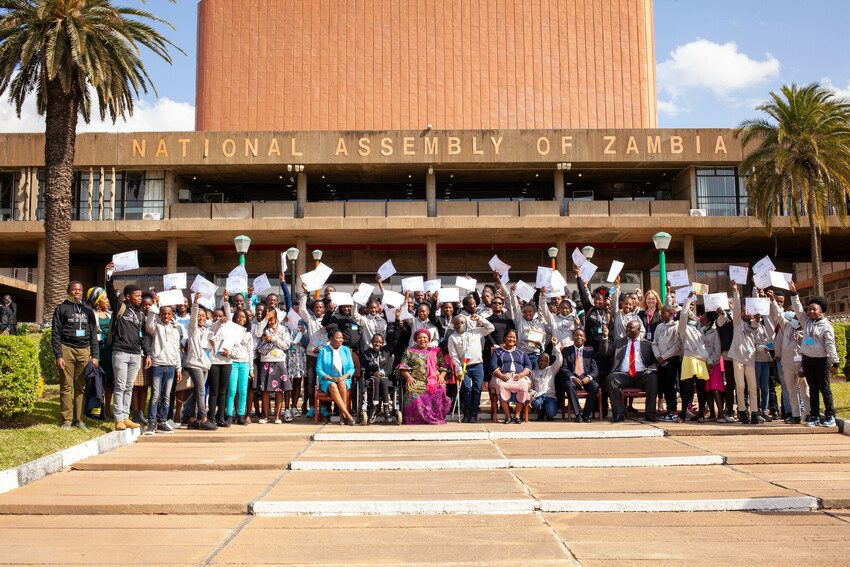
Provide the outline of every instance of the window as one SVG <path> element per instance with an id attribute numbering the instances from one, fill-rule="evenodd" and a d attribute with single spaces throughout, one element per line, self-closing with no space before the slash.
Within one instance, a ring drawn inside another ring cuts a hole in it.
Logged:
<path id="1" fill-rule="evenodd" d="M 733 216 L 746 215 L 748 207 L 745 183 L 746 177 L 739 177 L 735 168 L 697 168 L 697 208 L 706 209 L 708 215 L 715 216 Z"/>
<path id="2" fill-rule="evenodd" d="M 164 211 L 164 171 L 128 171 L 122 173 L 120 181 L 116 178 L 116 187 L 121 187 L 119 194 L 121 205 L 119 218 L 126 220 L 162 220 Z"/>
<path id="3" fill-rule="evenodd" d="M 14 211 L 16 202 L 15 195 L 16 191 L 15 176 L 13 172 L 0 172 L 0 220 L 12 220 L 15 215 Z"/>

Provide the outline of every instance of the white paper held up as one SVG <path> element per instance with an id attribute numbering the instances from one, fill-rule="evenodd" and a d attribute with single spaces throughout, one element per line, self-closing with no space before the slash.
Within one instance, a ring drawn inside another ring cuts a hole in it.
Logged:
<path id="1" fill-rule="evenodd" d="M 689 285 L 690 282 L 688 272 L 685 268 L 682 270 L 678 270 L 672 271 L 667 273 L 667 280 L 673 288 L 677 288 Z"/>
<path id="2" fill-rule="evenodd" d="M 337 306 L 349 306 L 353 305 L 353 299 L 351 294 L 346 292 L 331 292 L 330 297 L 332 303 Z"/>
<path id="3" fill-rule="evenodd" d="M 449 287 L 447 288 L 440 288 L 438 297 L 439 303 L 458 303 L 460 300 L 460 293 L 458 288 L 454 287 Z"/>
<path id="4" fill-rule="evenodd" d="M 428 280 L 424 282 L 424 291 L 427 293 L 439 292 L 441 288 L 441 280 L 437 279 L 432 280 Z"/>
<path id="5" fill-rule="evenodd" d="M 546 287 L 552 287 L 552 275 L 553 271 L 552 268 L 542 266 L 538 266 L 536 275 L 535 288 L 540 289 Z"/>
<path id="6" fill-rule="evenodd" d="M 765 256 L 765 257 L 758 261 L 753 267 L 753 275 L 758 274 L 773 270 L 777 269 L 776 268 L 769 256 Z"/>
<path id="7" fill-rule="evenodd" d="M 375 287 L 369 284 L 364 283 L 360 283 L 354 293 L 352 297 L 353 301 L 361 305 L 366 305 L 373 292 Z"/>
<path id="8" fill-rule="evenodd" d="M 535 293 L 535 289 L 528 284 L 521 280 L 519 280 L 516 285 L 515 291 L 514 292 L 517 297 L 521 299 L 527 303 L 531 301 Z"/>
<path id="9" fill-rule="evenodd" d="M 393 308 L 397 308 L 403 304 L 404 304 L 405 300 L 404 296 L 402 294 L 389 290 L 384 290 L 383 295 L 382 301 L 383 305 L 392 307 Z"/>
<path id="10" fill-rule="evenodd" d="M 197 275 L 190 289 L 194 292 L 200 292 L 206 296 L 214 296 L 219 287 L 201 275 Z"/>
<path id="11" fill-rule="evenodd" d="M 179 290 L 184 290 L 187 286 L 187 274 L 185 273 L 177 273 L 167 274 L 163 276 L 163 290 L 169 290 L 175 288 Z"/>
<path id="12" fill-rule="evenodd" d="M 138 251 L 136 250 L 124 252 L 113 255 L 112 262 L 114 266 L 114 272 L 119 273 L 134 270 L 139 268 L 138 255 Z"/>
<path id="13" fill-rule="evenodd" d="M 578 247 L 576 247 L 573 251 L 571 255 L 572 260 L 574 265 L 580 268 L 587 260 Z"/>
<path id="14" fill-rule="evenodd" d="M 237 265 L 233 270 L 232 269 L 228 275 L 229 277 L 238 276 L 243 276 L 247 278 L 247 272 L 244 266 L 240 265 Z"/>
<path id="15" fill-rule="evenodd" d="M 553 290 L 560 290 L 562 293 L 559 295 L 563 295 L 563 291 L 566 287 L 567 283 L 565 279 L 561 273 L 557 270 L 553 270 L 550 281 L 550 288 Z"/>
<path id="16" fill-rule="evenodd" d="M 749 268 L 740 266 L 735 266 L 729 265 L 729 275 L 730 279 L 739 285 L 743 286 L 747 284 Z"/>
<path id="17" fill-rule="evenodd" d="M 606 279 L 607 283 L 614 283 L 617 277 L 621 272 L 624 265 L 622 261 L 613 260 Z"/>
<path id="18" fill-rule="evenodd" d="M 499 255 L 495 255 L 489 260 L 488 264 L 491 269 L 492 270 L 500 275 L 502 275 L 506 273 L 510 270 L 511 266 L 502 261 L 498 256 Z"/>
<path id="19" fill-rule="evenodd" d="M 581 265 L 579 275 L 580 279 L 584 282 L 590 282 L 593 276 L 596 272 L 598 270 L 598 266 L 597 266 L 588 260 Z"/>
<path id="20" fill-rule="evenodd" d="M 713 293 L 704 295 L 704 305 L 706 312 L 715 311 L 719 307 L 725 310 L 729 308 L 729 301 L 728 294 L 724 292 L 717 293 Z"/>
<path id="21" fill-rule="evenodd" d="M 242 293 L 247 294 L 248 282 L 248 276 L 236 275 L 234 276 L 229 276 L 226 280 L 225 289 L 229 294 Z"/>
<path id="22" fill-rule="evenodd" d="M 470 278 L 462 276 L 457 276 L 455 284 L 458 288 L 471 292 L 475 290 L 477 285 L 477 280 L 473 278 Z"/>
<path id="23" fill-rule="evenodd" d="M 393 264 L 392 260 L 388 260 L 380 266 L 377 272 L 378 276 L 382 282 L 384 281 L 396 273 L 396 270 Z"/>
<path id="24" fill-rule="evenodd" d="M 745 305 L 746 313 L 751 315 L 760 314 L 758 315 L 768 316 L 770 312 L 770 299 L 758 297 L 758 298 L 747 297 L 745 300 Z"/>
<path id="25" fill-rule="evenodd" d="M 169 306 L 182 305 L 185 298 L 181 290 L 168 290 L 158 293 L 157 295 L 160 307 Z"/>
<path id="26" fill-rule="evenodd" d="M 682 287 L 675 290 L 675 297 L 677 304 L 684 305 L 685 301 L 691 292 L 693 290 L 689 284 L 688 286 Z"/>
<path id="27" fill-rule="evenodd" d="M 271 285 L 268 278 L 267 274 L 264 273 L 256 277 L 253 281 L 253 293 L 259 295 L 271 288 Z"/>
<path id="28" fill-rule="evenodd" d="M 424 292 L 424 278 L 421 276 L 415 276 L 402 279 L 402 292 Z"/>

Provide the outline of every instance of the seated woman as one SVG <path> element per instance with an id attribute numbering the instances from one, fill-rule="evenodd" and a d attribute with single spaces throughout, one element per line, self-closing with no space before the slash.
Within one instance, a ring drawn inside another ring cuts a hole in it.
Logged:
<path id="1" fill-rule="evenodd" d="M 389 393 L 394 363 L 394 358 L 391 348 L 385 344 L 384 334 L 377 332 L 372 335 L 370 348 L 364 351 L 361 356 L 362 364 L 361 383 L 361 394 L 363 406 L 359 409 L 367 411 L 369 424 L 376 422 L 379 403 L 383 403 L 384 417 L 387 422 L 392 421 L 393 409 Z"/>
<path id="2" fill-rule="evenodd" d="M 490 384 L 490 390 L 495 392 L 499 399 L 502 410 L 505 415 L 504 423 L 520 423 L 522 410 L 525 404 L 529 402 L 530 377 L 532 369 L 532 364 L 528 354 L 521 348 L 517 348 L 517 331 L 510 330 L 505 333 L 503 345 L 496 349 L 492 355 L 490 363 L 493 379 Z M 512 399 L 516 399 L 516 407 L 512 420 L 509 403 Z"/>
<path id="3" fill-rule="evenodd" d="M 354 425 L 354 420 L 349 411 L 349 392 L 352 377 L 355 371 L 350 349 L 343 345 L 344 338 L 342 332 L 335 325 L 328 325 L 327 331 L 329 338 L 329 344 L 322 347 L 318 353 L 316 368 L 316 373 L 320 389 L 332 397 L 340 412 L 340 424 Z"/>
<path id="4" fill-rule="evenodd" d="M 444 424 L 452 403 L 446 394 L 445 376 L 447 368 L 441 348 L 428 346 L 433 337 L 427 328 L 419 328 L 414 335 L 414 345 L 406 349 L 397 370 L 405 380 L 404 415 L 404 422 L 411 424 Z"/>

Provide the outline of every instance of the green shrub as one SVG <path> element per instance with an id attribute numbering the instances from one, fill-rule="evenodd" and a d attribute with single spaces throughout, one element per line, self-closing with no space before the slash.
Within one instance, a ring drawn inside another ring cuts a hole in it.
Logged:
<path id="1" fill-rule="evenodd" d="M 24 337 L 12 336 L 0 336 L 0 419 L 8 419 L 31 411 L 37 398 L 39 378 L 37 349 L 33 343 Z"/>
<path id="2" fill-rule="evenodd" d="M 42 376 L 45 384 L 60 384 L 60 377 L 58 368 L 56 365 L 56 360 L 52 348 L 52 333 L 50 329 L 46 329 L 40 336 L 38 348 L 38 359 Z"/>

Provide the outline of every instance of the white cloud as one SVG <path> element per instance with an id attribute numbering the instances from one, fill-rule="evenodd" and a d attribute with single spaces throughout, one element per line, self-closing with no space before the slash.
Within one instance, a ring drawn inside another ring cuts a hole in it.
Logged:
<path id="1" fill-rule="evenodd" d="M 120 119 L 114 124 L 108 119 L 102 122 L 94 110 L 91 123 L 86 124 L 80 119 L 77 132 L 133 132 L 156 131 L 194 131 L 195 110 L 193 105 L 185 102 L 179 102 L 166 98 L 161 98 L 152 102 L 144 101 L 137 101 L 133 115 L 125 121 Z M 14 107 L 5 96 L 0 103 L 0 132 L 7 133 L 34 132 L 44 132 L 45 126 L 44 117 L 37 114 L 34 95 L 25 102 L 22 109 L 21 118 L 17 117 Z"/>
<path id="2" fill-rule="evenodd" d="M 830 77 L 826 77 L 821 80 L 821 85 L 835 92 L 836 96 L 839 98 L 845 99 L 845 101 L 850 102 L 850 81 L 845 88 L 841 88 L 834 85 Z"/>
<path id="3" fill-rule="evenodd" d="M 673 100 L 663 101 L 665 100 L 658 100 L 657 105 L 658 111 L 666 115 L 671 116 L 675 116 L 682 112 L 683 108 Z"/>
<path id="4" fill-rule="evenodd" d="M 679 46 L 670 53 L 670 57 L 656 66 L 659 91 L 667 93 L 673 102 L 691 90 L 708 90 L 721 99 L 731 98 L 734 93 L 762 84 L 779 75 L 780 62 L 769 53 L 765 53 L 765 59 L 760 61 L 738 51 L 738 46 L 733 42 L 722 44 L 703 39 L 696 40 Z"/>

